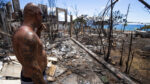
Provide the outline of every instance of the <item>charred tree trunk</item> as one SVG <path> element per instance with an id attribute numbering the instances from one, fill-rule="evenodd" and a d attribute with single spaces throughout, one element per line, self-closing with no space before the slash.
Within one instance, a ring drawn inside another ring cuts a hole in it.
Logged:
<path id="1" fill-rule="evenodd" d="M 123 53 L 124 49 L 124 45 L 125 41 L 124 39 L 122 43 L 121 56 L 120 60 L 119 65 L 122 66 L 123 60 L 123 55 L 124 51 Z"/>
<path id="2" fill-rule="evenodd" d="M 123 56 L 124 46 L 125 40 L 123 38 L 122 43 L 121 56 L 119 65 L 122 66 L 123 60 Z M 126 20 L 124 24 L 124 29 L 123 27 L 122 33 L 124 33 L 127 22 L 127 21 L 128 16 L 130 5 L 129 3 L 126 16 Z"/>
<path id="3" fill-rule="evenodd" d="M 98 27 L 97 31 L 98 31 L 99 38 L 101 42 L 101 46 L 103 47 L 103 53 L 105 58 L 105 46 L 104 48 L 103 40 L 101 39 L 103 39 L 101 35 L 102 33 L 102 29 L 101 28 L 99 29 Z M 101 48 L 100 51 L 101 53 Z"/>
<path id="4" fill-rule="evenodd" d="M 130 69 L 133 61 L 134 55 L 134 51 L 132 54 L 132 58 L 127 72 L 129 75 Z"/>
<path id="5" fill-rule="evenodd" d="M 146 2 L 143 0 L 138 0 L 148 8 L 150 9 L 150 5 Z"/>
<path id="6" fill-rule="evenodd" d="M 111 1 L 111 18 L 110 16 L 111 21 L 109 34 L 108 38 L 109 42 L 107 55 L 105 58 L 105 59 L 107 62 L 110 56 L 112 44 L 112 38 L 111 40 L 112 35 L 113 25 L 113 9 L 112 0 Z"/>
<path id="7" fill-rule="evenodd" d="M 103 42 L 103 38 L 101 36 L 101 44 L 103 47 L 103 52 L 105 58 L 106 55 L 105 46 Z M 101 31 L 102 31 L 102 30 L 101 29 Z"/>
<path id="8" fill-rule="evenodd" d="M 101 30 L 102 30 L 105 37 L 107 37 L 107 34 L 105 30 L 104 29 L 104 21 L 102 21 Z"/>
<path id="9" fill-rule="evenodd" d="M 72 28 L 73 30 L 72 26 L 73 28 L 72 18 L 73 18 L 71 14 L 70 16 L 70 37 L 72 37 Z"/>
<path id="10" fill-rule="evenodd" d="M 107 6 L 106 7 L 102 15 L 102 23 L 101 28 L 103 33 L 106 38 L 107 36 L 107 34 L 105 30 L 104 29 L 104 18 L 108 10 L 116 4 L 119 0 L 117 0 L 113 2 L 112 1 L 111 5 Z M 109 1 L 108 0 L 108 2 L 109 2 Z M 108 4 L 108 3 L 107 2 L 107 4 Z"/>
<path id="11" fill-rule="evenodd" d="M 131 32 L 131 37 L 129 47 L 129 52 L 128 57 L 126 63 L 125 73 L 128 73 L 129 65 L 130 58 L 132 46 L 132 39 L 133 37 Z"/>

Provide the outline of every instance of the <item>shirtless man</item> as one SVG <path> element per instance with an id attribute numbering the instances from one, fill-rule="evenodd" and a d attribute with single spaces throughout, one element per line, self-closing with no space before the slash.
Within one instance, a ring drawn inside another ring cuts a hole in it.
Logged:
<path id="1" fill-rule="evenodd" d="M 21 78 L 21 84 L 46 84 L 45 77 L 44 78 L 45 72 L 45 71 L 47 64 L 47 60 L 45 52 L 43 49 L 42 43 L 40 39 L 40 35 L 42 30 L 43 30 L 42 19 L 42 14 L 40 8 L 36 5 L 32 3 L 30 3 L 26 5 L 24 9 L 24 18 L 23 25 L 17 30 L 13 36 L 13 38 L 12 43 L 13 41 L 13 46 L 14 52 L 17 58 L 21 64 L 22 65 Z"/>

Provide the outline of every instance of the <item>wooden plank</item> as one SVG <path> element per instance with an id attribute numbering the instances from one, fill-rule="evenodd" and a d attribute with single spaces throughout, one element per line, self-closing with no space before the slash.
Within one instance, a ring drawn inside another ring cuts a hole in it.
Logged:
<path id="1" fill-rule="evenodd" d="M 102 64 L 112 73 L 118 78 L 124 81 L 125 82 L 127 82 L 129 84 L 137 84 L 133 81 L 123 73 L 119 71 L 119 70 L 115 68 L 104 60 L 102 60 L 104 59 L 100 57 L 94 53 L 90 50 L 88 49 L 83 45 L 79 42 L 73 38 L 70 39 L 82 48 L 88 53 L 98 62 Z"/>
<path id="2" fill-rule="evenodd" d="M 52 77 L 54 76 L 56 70 L 56 66 L 55 65 L 51 65 L 49 69 L 47 71 L 48 75 Z"/>
<path id="3" fill-rule="evenodd" d="M 60 12 L 65 12 L 67 10 L 65 9 L 56 7 L 56 9 Z"/>

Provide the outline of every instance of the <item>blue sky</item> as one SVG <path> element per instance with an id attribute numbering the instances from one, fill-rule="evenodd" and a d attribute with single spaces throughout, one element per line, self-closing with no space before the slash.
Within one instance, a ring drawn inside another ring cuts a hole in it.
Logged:
<path id="1" fill-rule="evenodd" d="M 95 13 L 95 15 L 102 11 L 104 8 L 108 0 L 56 0 L 56 6 L 59 7 L 66 8 L 73 13 L 73 9 L 72 8 L 76 5 L 79 11 L 79 15 L 84 14 L 88 14 L 89 16 L 93 16 Z M 137 0 L 119 0 L 115 6 L 114 10 L 119 10 L 122 12 L 120 13 L 126 14 L 127 8 L 128 8 L 128 4 L 132 5 L 130 6 L 130 10 L 128 18 L 128 21 L 141 22 L 146 22 L 150 23 L 150 14 L 146 8 L 145 9 L 144 5 Z M 36 3 L 36 4 L 40 3 L 48 5 L 48 0 L 20 0 L 21 8 L 23 9 L 26 4 L 30 2 Z M 150 4 L 150 0 L 144 0 L 147 2 Z"/>

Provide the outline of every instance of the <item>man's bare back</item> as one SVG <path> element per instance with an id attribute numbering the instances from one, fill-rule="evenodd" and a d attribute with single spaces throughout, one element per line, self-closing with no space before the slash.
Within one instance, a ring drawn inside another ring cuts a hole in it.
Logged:
<path id="1" fill-rule="evenodd" d="M 32 79 L 33 83 L 36 84 L 45 84 L 46 82 L 44 80 L 43 76 L 43 72 L 45 71 L 47 64 L 47 60 L 45 52 L 43 49 L 42 43 L 39 37 L 40 37 L 40 33 L 42 30 L 41 28 L 37 29 L 36 33 L 33 27 L 42 27 L 35 22 L 34 18 L 33 17 L 32 21 L 25 21 L 29 19 L 27 19 L 25 20 L 23 25 L 16 31 L 13 37 L 13 45 L 14 53 L 15 53 L 17 58 L 21 64 L 22 66 L 22 73 L 23 77 Z M 34 5 L 32 4 L 28 5 L 30 6 Z M 35 26 L 32 26 L 33 22 Z"/>

